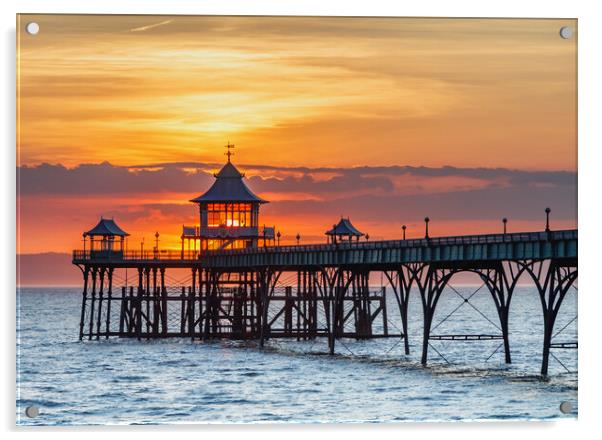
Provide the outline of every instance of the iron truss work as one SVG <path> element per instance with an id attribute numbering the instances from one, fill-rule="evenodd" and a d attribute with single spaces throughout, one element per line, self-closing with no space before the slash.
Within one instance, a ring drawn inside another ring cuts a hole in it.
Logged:
<path id="1" fill-rule="evenodd" d="M 536 288 L 541 301 L 544 323 L 544 336 L 541 374 L 547 376 L 551 349 L 577 348 L 577 342 L 554 342 L 554 325 L 564 298 L 577 281 L 577 230 L 540 233 L 477 236 L 335 245 L 279 247 L 229 252 L 223 251 L 189 260 L 141 259 L 111 259 L 95 260 L 74 252 L 74 262 L 82 271 L 84 280 L 79 335 L 80 339 L 123 337 L 143 339 L 174 337 L 188 337 L 194 340 L 206 340 L 222 338 L 257 340 L 261 347 L 270 338 L 294 338 L 301 340 L 327 339 L 329 353 L 334 355 L 336 345 L 342 338 L 367 339 L 386 337 L 402 341 L 405 354 L 411 354 L 408 336 L 408 306 L 411 292 L 418 293 L 422 309 L 423 329 L 421 363 L 426 366 L 432 341 L 468 341 L 501 340 L 505 363 L 512 363 L 508 322 L 512 297 L 519 280 L 530 279 Z M 499 333 L 443 334 L 434 332 L 463 305 L 471 307 L 496 327 Z M 468 297 L 454 289 L 449 280 L 463 271 L 477 274 L 483 285 Z M 399 326 L 389 321 L 386 287 L 376 290 L 370 288 L 370 277 L 381 273 L 394 296 L 401 322 Z M 463 299 L 459 306 L 437 323 L 433 322 L 439 301 L 445 288 Z M 471 303 L 471 298 L 482 288 L 489 292 L 497 313 L 497 321 L 486 316 Z M 185 269 L 189 275 L 182 283 L 170 277 L 168 271 Z M 122 272 L 129 269 L 135 274 L 123 280 Z M 398 333 L 389 332 L 389 322 L 397 329 Z"/>

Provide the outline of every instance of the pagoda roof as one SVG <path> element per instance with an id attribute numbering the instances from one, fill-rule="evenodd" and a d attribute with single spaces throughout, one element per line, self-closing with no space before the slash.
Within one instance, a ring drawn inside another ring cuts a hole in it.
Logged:
<path id="1" fill-rule="evenodd" d="M 262 199 L 253 193 L 246 185 L 243 180 L 244 176 L 229 160 L 218 173 L 214 174 L 216 179 L 212 186 L 205 193 L 190 201 L 195 203 L 208 202 L 244 202 L 269 203 Z"/>
<path id="2" fill-rule="evenodd" d="M 338 224 L 337 224 L 330 230 L 326 231 L 325 235 L 349 236 L 364 236 L 365 234 L 356 229 L 350 221 L 349 218 L 341 218 Z"/>
<path id="3" fill-rule="evenodd" d="M 88 231 L 84 233 L 87 236 L 118 236 L 123 237 L 131 235 L 124 231 L 117 225 L 113 219 L 106 219 L 101 217 L 100 221 L 95 227 Z"/>
<path id="4" fill-rule="evenodd" d="M 244 173 L 241 173 L 229 160 L 222 168 L 218 173 L 217 173 L 213 175 L 217 178 L 240 178 L 244 177 Z"/>

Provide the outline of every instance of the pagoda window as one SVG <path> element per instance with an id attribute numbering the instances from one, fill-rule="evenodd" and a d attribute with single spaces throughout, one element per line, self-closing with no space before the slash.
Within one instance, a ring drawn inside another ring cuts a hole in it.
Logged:
<path id="1" fill-rule="evenodd" d="M 253 214 L 253 208 L 251 203 L 207 203 L 207 227 L 249 227 L 253 222 L 252 212 Z"/>
<path id="2" fill-rule="evenodd" d="M 209 211 L 207 215 L 207 219 L 208 227 L 219 227 L 220 225 L 220 217 L 219 212 Z"/>

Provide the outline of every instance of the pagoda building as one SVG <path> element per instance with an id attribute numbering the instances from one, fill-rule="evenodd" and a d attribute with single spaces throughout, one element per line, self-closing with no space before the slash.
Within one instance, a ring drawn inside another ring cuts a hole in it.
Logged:
<path id="1" fill-rule="evenodd" d="M 261 246 L 273 245 L 275 227 L 259 227 L 259 210 L 261 205 L 269 202 L 254 194 L 247 186 L 243 180 L 244 174 L 239 171 L 231 161 L 231 149 L 233 145 L 227 144 L 227 162 L 218 173 L 214 174 L 215 180 L 212 186 L 203 194 L 189 201 L 199 205 L 199 227 L 183 227 L 182 242 L 182 250 L 184 250 L 184 240 L 192 241 L 196 251 L 198 242 L 200 251 L 207 250 L 238 249 Z"/>

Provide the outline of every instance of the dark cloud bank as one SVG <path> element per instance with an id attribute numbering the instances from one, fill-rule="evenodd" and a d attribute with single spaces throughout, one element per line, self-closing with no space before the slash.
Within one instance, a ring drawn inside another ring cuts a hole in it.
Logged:
<path id="1" fill-rule="evenodd" d="M 248 178 L 248 183 L 256 193 L 279 193 L 282 200 L 288 193 L 305 194 L 320 198 L 315 201 L 295 197 L 266 205 L 265 214 L 291 215 L 310 212 L 327 215 L 335 213 L 362 219 L 393 218 L 411 221 L 427 215 L 447 220 L 490 219 L 506 216 L 517 219 L 530 220 L 540 218 L 543 207 L 552 206 L 556 218 L 576 220 L 577 202 L 577 173 L 566 171 L 531 171 L 504 169 L 440 167 L 436 168 L 400 166 L 341 168 L 272 167 L 268 166 L 240 165 L 241 169 L 253 170 L 253 175 Z M 193 197 L 203 192 L 213 182 L 213 176 L 206 170 L 219 168 L 218 164 L 192 163 L 153 164 L 131 167 L 115 166 L 105 162 L 100 164 L 83 164 L 73 168 L 47 164 L 18 167 L 18 185 L 22 196 L 79 196 L 144 194 L 146 199 L 150 195 L 171 192 L 188 193 Z M 189 208 L 180 205 L 156 203 L 145 207 L 171 215 L 189 214 Z M 458 179 L 469 179 L 465 187 L 461 184 L 448 188 L 444 185 L 433 188 L 424 183 L 441 178 Z M 399 189 L 399 178 L 405 187 Z"/>

